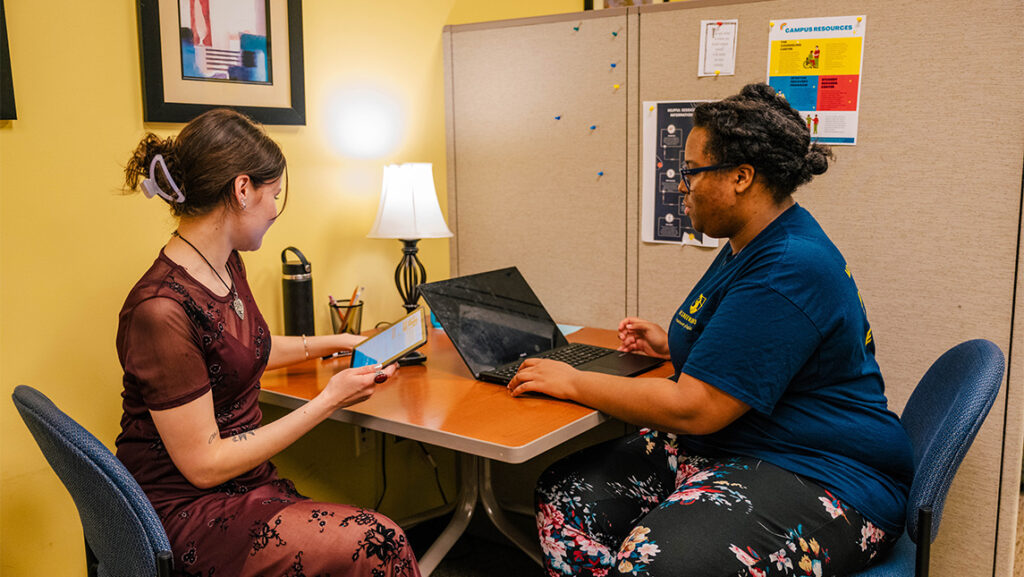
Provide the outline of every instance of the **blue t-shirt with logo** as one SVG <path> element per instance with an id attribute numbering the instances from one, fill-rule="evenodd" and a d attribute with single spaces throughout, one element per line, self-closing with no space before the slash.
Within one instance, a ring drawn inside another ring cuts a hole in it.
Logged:
<path id="1" fill-rule="evenodd" d="M 735 256 L 727 244 L 673 317 L 668 334 L 672 362 L 676 370 L 705 382 L 749 405 L 752 409 L 723 429 L 710 435 L 680 437 L 681 444 L 693 452 L 721 451 L 763 459 L 792 472 L 811 478 L 887 532 L 900 532 L 904 522 L 906 498 L 913 471 L 911 444 L 896 415 L 887 409 L 882 377 L 874 355 L 874 341 L 860 294 L 843 257 L 808 211 L 796 204 L 784 212 Z"/>

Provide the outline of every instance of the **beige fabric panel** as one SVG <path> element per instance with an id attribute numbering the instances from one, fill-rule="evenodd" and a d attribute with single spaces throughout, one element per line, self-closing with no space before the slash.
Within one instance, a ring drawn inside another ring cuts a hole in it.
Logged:
<path id="1" fill-rule="evenodd" d="M 458 213 L 456 199 L 456 171 L 454 117 L 455 119 L 454 86 L 454 76 L 452 70 L 453 49 L 452 26 L 444 26 L 442 37 L 442 49 L 444 53 L 445 126 L 446 130 L 446 191 L 448 200 L 447 207 L 447 220 L 450 230 L 458 231 Z M 449 271 L 451 277 L 459 277 L 459 259 L 458 244 L 450 240 L 449 245 L 450 267 Z"/>
<path id="2" fill-rule="evenodd" d="M 1005 411 L 1007 415 L 1004 437 L 1004 459 L 1002 469 L 1003 481 L 999 513 L 999 532 L 997 539 L 996 575 L 1004 576 L 1024 574 L 1020 567 L 1024 562 L 1024 558 L 1016 555 L 1024 549 L 1024 536 L 1020 533 L 1024 519 L 1019 518 L 1021 506 L 1018 480 L 1022 469 L 1022 451 L 1014 448 L 1024 447 L 1024 365 L 1024 356 L 1018 352 L 1024 350 L 1024 315 L 1019 313 L 1024 310 L 1024 270 L 1017 270 L 1017 291 L 1015 301 L 1018 312 L 1014 317 L 1012 345 L 1015 352 L 1008 362 L 1009 379 Z M 1024 241 L 1018 248 L 1018 254 L 1024 251 Z M 1015 518 L 1017 522 L 1010 527 L 1009 520 Z M 1019 568 L 1014 571 L 1015 563 Z"/>
<path id="3" fill-rule="evenodd" d="M 452 274 L 466 274 L 516 263 L 560 322 L 612 326 L 624 312 L 665 321 L 714 259 L 714 250 L 639 242 L 641 101 L 715 99 L 735 93 L 746 83 L 765 80 L 770 19 L 864 14 L 868 16 L 857 147 L 835 147 L 836 159 L 829 171 L 796 193 L 846 256 L 868 307 L 892 408 L 899 413 L 921 375 L 940 354 L 963 339 L 988 338 L 1008 354 L 1012 340 L 1024 351 L 1024 326 L 1011 326 L 1015 303 L 1024 299 L 1014 293 L 1020 224 L 1022 158 L 1024 154 L 1024 35 L 1024 4 L 1016 0 L 981 0 L 971 3 L 934 0 L 923 18 L 920 4 L 879 0 L 809 4 L 791 0 L 739 2 L 695 0 L 620 11 L 451 28 L 446 39 L 449 109 L 449 218 L 456 235 L 452 242 Z M 1024 425 L 1024 365 L 1012 357 L 1009 379 L 954 483 L 933 553 L 933 575 L 1011 575 Z M 696 78 L 700 19 L 740 19 L 736 77 Z M 626 68 L 621 90 L 606 92 L 609 58 Z M 618 42 L 602 43 L 601 36 L 619 29 Z M 580 22 L 582 35 L 565 32 Z M 578 128 L 599 124 L 594 134 Z"/>
<path id="4" fill-rule="evenodd" d="M 454 193 L 448 204 L 458 211 L 453 245 L 459 262 L 452 269 L 462 275 L 513 265 L 518 267 L 557 322 L 613 328 L 625 313 L 627 223 L 626 126 L 627 104 L 627 39 L 626 10 L 618 10 L 604 17 L 548 19 L 535 23 L 491 29 L 451 27 L 451 54 L 454 154 Z"/>
<path id="5" fill-rule="evenodd" d="M 637 314 L 639 279 L 628 271 L 637 271 L 641 232 L 640 227 L 640 199 L 641 175 L 640 171 L 641 153 L 640 132 L 634 128 L 640 123 L 640 109 L 637 105 L 639 94 L 639 51 L 637 50 L 639 33 L 639 14 L 631 9 L 628 19 L 629 57 L 628 77 L 627 144 L 626 150 L 627 172 L 627 213 L 626 282 L 626 314 L 633 317 Z"/>
<path id="6" fill-rule="evenodd" d="M 954 344 L 972 338 L 987 338 L 1009 351 L 1021 197 L 1022 119 L 1022 9 L 1017 0 L 981 0 L 965 12 L 963 2 L 930 2 L 927 18 L 921 18 L 920 6 L 878 1 L 820 5 L 811 13 L 804 2 L 786 1 L 710 6 L 692 2 L 640 13 L 640 100 L 716 99 L 734 93 L 744 84 L 765 79 L 768 50 L 768 22 L 795 17 L 864 14 L 868 15 L 857 147 L 835 147 L 836 160 L 827 173 L 797 193 L 797 200 L 813 212 L 847 259 L 868 306 L 892 409 L 900 412 L 915 384 L 934 359 Z M 955 480 L 933 551 L 933 570 L 935 575 L 1011 574 L 1021 445 L 1021 396 L 1012 385 L 1009 415 L 1005 387 Z M 705 249 L 640 244 L 638 275 L 642 280 L 664 274 L 665 283 L 639 283 L 639 313 L 652 318 L 668 319 L 715 253 Z M 735 77 L 698 79 L 695 74 L 700 20 L 740 18 L 737 69 Z M 1001 466 L 1005 446 L 1007 464 Z"/>

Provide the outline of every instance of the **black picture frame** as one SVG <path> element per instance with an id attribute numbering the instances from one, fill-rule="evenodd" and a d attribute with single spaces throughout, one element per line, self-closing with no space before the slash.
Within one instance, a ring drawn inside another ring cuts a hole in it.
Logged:
<path id="1" fill-rule="evenodd" d="M 286 80 L 290 83 L 290 106 L 276 107 L 254 106 L 236 102 L 210 104 L 171 102 L 166 101 L 163 77 L 163 57 L 161 49 L 161 31 L 159 10 L 161 3 L 175 3 L 179 0 L 138 0 L 140 60 L 142 76 L 144 122 L 187 122 L 208 110 L 223 107 L 232 108 L 264 124 L 289 125 L 306 125 L 301 0 L 287 0 L 288 58 L 290 73 Z"/>
<path id="2" fill-rule="evenodd" d="M 6 24 L 6 18 L 3 0 L 0 0 L 0 120 L 17 120 L 16 106 L 13 85 L 13 79 Z"/>

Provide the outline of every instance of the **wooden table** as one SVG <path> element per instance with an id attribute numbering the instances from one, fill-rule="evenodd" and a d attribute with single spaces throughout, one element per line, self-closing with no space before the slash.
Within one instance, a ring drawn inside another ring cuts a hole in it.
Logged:
<path id="1" fill-rule="evenodd" d="M 430 329 L 427 345 L 420 349 L 428 357 L 425 365 L 403 367 L 368 400 L 335 412 L 332 419 L 454 450 L 459 453 L 460 487 L 451 522 L 420 560 L 421 574 L 428 576 L 465 530 L 479 501 L 496 527 L 537 562 L 541 562 L 536 536 L 525 536 L 506 519 L 495 498 L 491 484 L 491 460 L 520 464 L 595 427 L 610 418 L 600 412 L 574 403 L 537 395 L 512 398 L 503 386 L 475 380 L 442 330 Z M 331 376 L 349 365 L 348 357 L 326 361 L 316 359 L 294 366 L 264 373 L 260 402 L 291 409 L 297 408 L 320 392 Z M 614 348 L 619 344 L 615 331 L 585 327 L 569 336 L 569 340 Z M 449 506 L 440 510 L 428 511 L 404 522 L 409 525 L 444 513 L 453 508 Z M 668 376 L 672 374 L 671 364 L 665 363 L 644 376 Z"/>

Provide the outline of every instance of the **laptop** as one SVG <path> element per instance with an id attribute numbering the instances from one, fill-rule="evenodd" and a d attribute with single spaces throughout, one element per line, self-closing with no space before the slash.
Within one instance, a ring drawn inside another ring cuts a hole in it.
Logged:
<path id="1" fill-rule="evenodd" d="M 578 369 L 622 376 L 634 376 L 663 364 L 663 359 L 577 343 L 569 343 L 540 301 L 516 267 L 502 269 L 418 285 L 419 291 L 474 377 L 479 380 L 507 385 L 524 359 L 537 357 L 563 360 Z"/>

